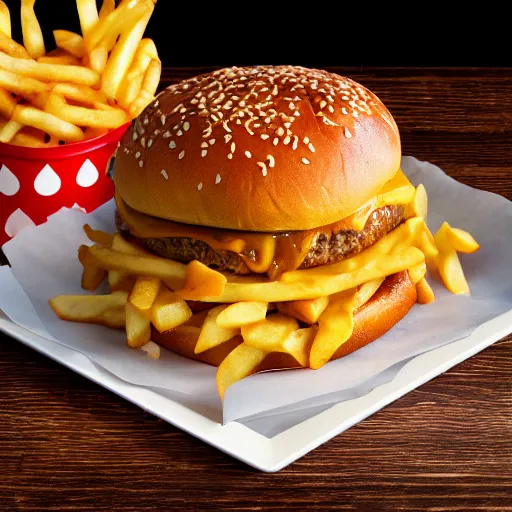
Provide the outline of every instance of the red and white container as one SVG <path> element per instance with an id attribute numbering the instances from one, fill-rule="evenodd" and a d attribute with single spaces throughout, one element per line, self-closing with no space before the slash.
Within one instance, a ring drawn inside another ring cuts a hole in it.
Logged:
<path id="1" fill-rule="evenodd" d="M 48 148 L 32 148 L 0 143 L 0 246 L 16 235 L 23 228 L 44 223 L 50 215 L 55 213 L 63 207 L 82 209 L 87 212 L 92 211 L 112 198 L 114 190 L 113 183 L 107 175 L 109 162 L 129 124 L 124 125 L 96 138 L 65 145 Z"/>

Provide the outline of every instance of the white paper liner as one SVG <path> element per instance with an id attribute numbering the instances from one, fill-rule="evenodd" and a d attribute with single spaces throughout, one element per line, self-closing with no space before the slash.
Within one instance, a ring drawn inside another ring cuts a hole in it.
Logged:
<path id="1" fill-rule="evenodd" d="M 429 225 L 434 232 L 445 219 L 453 226 L 469 230 L 481 245 L 480 251 L 471 255 L 460 255 L 471 290 L 472 296 L 453 296 L 438 283 L 430 279 L 436 293 L 436 302 L 424 306 L 416 305 L 410 313 L 386 335 L 364 348 L 317 371 L 303 370 L 272 372 L 251 376 L 230 387 L 225 396 L 223 411 L 224 422 L 237 420 L 266 435 L 272 436 L 335 403 L 367 393 L 376 386 L 390 381 L 411 357 L 466 336 L 481 324 L 512 308 L 512 274 L 508 256 L 512 248 L 512 203 L 500 196 L 470 188 L 451 179 L 435 166 L 407 157 L 402 162 L 403 170 L 414 184 L 424 183 L 429 197 Z M 133 384 L 161 389 L 163 394 L 186 396 L 188 405 L 219 412 L 222 407 L 215 388 L 215 368 L 162 350 L 162 357 L 157 362 L 127 347 L 122 332 L 99 326 L 61 322 L 46 302 L 53 296 L 66 293 L 87 293 L 80 289 L 81 267 L 76 257 L 78 245 L 89 243 L 82 231 L 82 225 L 87 222 L 94 228 L 115 232 L 113 217 L 114 206 L 111 202 L 90 214 L 68 209 L 57 213 L 44 225 L 24 230 L 3 248 L 12 265 L 12 275 L 30 300 L 36 315 L 28 315 L 20 289 L 6 284 L 11 270 L 0 269 L 0 307 L 15 323 L 84 354 L 96 364 L 120 378 Z"/>

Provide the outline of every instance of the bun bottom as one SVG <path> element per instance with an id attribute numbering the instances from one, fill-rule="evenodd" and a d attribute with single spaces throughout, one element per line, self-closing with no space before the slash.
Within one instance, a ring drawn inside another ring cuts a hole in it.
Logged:
<path id="1" fill-rule="evenodd" d="M 407 314 L 417 300 L 415 285 L 411 282 L 407 270 L 388 277 L 369 301 L 356 311 L 354 315 L 354 328 L 352 336 L 337 350 L 331 360 L 343 357 L 361 348 L 382 336 Z M 218 367 L 228 354 L 243 341 L 241 336 L 237 336 L 226 342 L 214 348 L 199 354 L 193 354 L 199 332 L 199 327 L 182 326 L 174 330 L 159 333 L 156 329 L 152 328 L 152 340 L 163 347 L 183 356 Z M 288 354 L 276 353 L 270 353 L 255 371 L 256 372 L 300 367 L 294 358 Z"/>

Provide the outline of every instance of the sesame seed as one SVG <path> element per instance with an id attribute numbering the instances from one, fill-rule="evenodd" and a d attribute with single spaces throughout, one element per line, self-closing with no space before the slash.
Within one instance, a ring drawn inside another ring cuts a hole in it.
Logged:
<path id="1" fill-rule="evenodd" d="M 166 117 L 163 113 L 160 117 L 160 120 L 163 127 L 166 123 Z"/>
<path id="2" fill-rule="evenodd" d="M 283 141 L 284 146 L 285 145 L 288 145 L 291 140 L 290 136 L 288 134 Z"/>
<path id="3" fill-rule="evenodd" d="M 230 152 L 227 156 L 227 158 L 231 160 L 233 158 L 233 154 L 231 153 Z"/>
<path id="4" fill-rule="evenodd" d="M 152 138 L 151 140 L 150 138 L 147 145 L 149 149 L 152 145 L 153 143 L 153 142 Z"/>
<path id="5" fill-rule="evenodd" d="M 263 140 L 267 140 L 269 137 L 269 135 L 265 133 L 264 133 L 260 135 L 261 139 Z"/>
<path id="6" fill-rule="evenodd" d="M 303 163 L 307 165 L 311 163 L 310 162 L 307 158 L 304 157 L 301 159 Z"/>
<path id="7" fill-rule="evenodd" d="M 139 167 L 143 167 L 143 165 L 144 165 L 142 160 L 140 160 L 139 163 Z"/>
<path id="8" fill-rule="evenodd" d="M 208 148 L 208 143 L 206 142 L 202 142 L 201 144 L 201 148 Z"/>
<path id="9" fill-rule="evenodd" d="M 187 121 L 186 120 L 183 124 L 183 127 L 184 131 L 188 131 L 190 128 L 190 123 Z"/>
<path id="10" fill-rule="evenodd" d="M 182 136 L 183 134 L 182 130 L 178 130 L 176 134 L 178 137 Z"/>
<path id="11" fill-rule="evenodd" d="M 342 109 L 342 113 L 346 115 L 350 114 L 349 113 L 348 110 L 344 107 Z"/>
<path id="12" fill-rule="evenodd" d="M 207 150 L 202 150 L 201 152 L 201 156 L 204 157 L 206 157 L 208 152 Z"/>
<path id="13" fill-rule="evenodd" d="M 315 148 L 312 143 L 309 143 L 308 146 L 309 150 L 314 153 L 315 152 Z"/>
<path id="14" fill-rule="evenodd" d="M 209 142 L 209 143 L 212 147 L 215 143 L 217 141 L 214 139 L 210 139 Z"/>
<path id="15" fill-rule="evenodd" d="M 251 152 L 247 150 L 245 151 L 245 155 L 247 158 L 251 158 L 252 156 Z"/>
<path id="16" fill-rule="evenodd" d="M 171 140 L 169 143 L 169 145 L 168 145 L 170 149 L 174 149 L 176 148 L 176 144 L 175 141 Z"/>
<path id="17" fill-rule="evenodd" d="M 203 187 L 203 183 L 201 181 L 197 186 L 198 191 L 201 191 Z"/>
<path id="18" fill-rule="evenodd" d="M 183 114 L 184 113 L 187 111 L 186 107 L 183 107 L 178 111 Z"/>
<path id="19" fill-rule="evenodd" d="M 262 175 L 265 176 L 267 175 L 267 167 L 265 163 L 263 162 L 257 162 L 257 164 L 261 169 Z"/>
<path id="20" fill-rule="evenodd" d="M 149 121 L 150 120 L 146 117 L 145 116 L 143 123 L 144 125 L 148 125 Z"/>
<path id="21" fill-rule="evenodd" d="M 290 128 L 292 123 L 291 122 L 287 122 L 283 124 L 285 125 L 284 126 L 288 129 Z M 292 119 L 293 121 L 293 118 Z"/>
<path id="22" fill-rule="evenodd" d="M 198 99 L 197 98 L 193 98 L 190 100 L 190 104 L 194 105 L 198 103 Z"/>
<path id="23" fill-rule="evenodd" d="M 330 105 L 329 104 L 328 109 L 330 113 L 334 113 L 334 109 L 332 105 Z"/>
<path id="24" fill-rule="evenodd" d="M 294 103 L 292 102 L 290 102 L 289 105 L 289 109 L 294 110 L 296 107 Z"/>
<path id="25" fill-rule="evenodd" d="M 240 119 L 238 117 L 236 120 L 236 124 L 239 125 L 243 124 L 242 123 Z"/>
<path id="26" fill-rule="evenodd" d="M 159 101 L 157 100 L 153 103 L 153 107 L 156 108 L 158 108 L 159 104 Z"/>
<path id="27" fill-rule="evenodd" d="M 272 168 L 275 166 L 275 160 L 273 156 L 271 155 L 267 155 L 267 160 L 269 160 L 269 167 Z"/>
<path id="28" fill-rule="evenodd" d="M 295 111 L 293 115 L 297 117 L 301 116 L 300 115 L 300 112 L 299 111 Z"/>
<path id="29" fill-rule="evenodd" d="M 136 131 L 133 131 L 132 140 L 135 141 L 137 140 L 138 136 Z"/>
<path id="30" fill-rule="evenodd" d="M 168 179 L 168 175 L 166 171 L 165 170 L 161 170 L 161 174 L 167 181 Z"/>
<path id="31" fill-rule="evenodd" d="M 140 141 L 140 142 L 143 148 L 144 147 L 146 146 L 145 138 L 143 136 Z"/>
<path id="32" fill-rule="evenodd" d="M 140 158 L 141 154 L 140 150 L 139 152 L 138 150 L 135 155 L 136 160 L 137 159 Z"/>
<path id="33" fill-rule="evenodd" d="M 294 138 L 294 140 L 292 145 L 292 149 L 295 150 L 297 149 L 299 137 L 295 135 Z"/>
<path id="34" fill-rule="evenodd" d="M 183 149 L 179 154 L 178 158 L 181 160 L 185 156 L 185 152 Z"/>
<path id="35" fill-rule="evenodd" d="M 224 135 L 225 143 L 227 143 L 232 139 L 232 135 L 228 134 L 226 134 Z"/>
<path id="36" fill-rule="evenodd" d="M 215 179 L 215 183 L 216 185 L 220 183 L 221 181 L 221 177 L 219 173 L 218 172 Z"/>
<path id="37" fill-rule="evenodd" d="M 352 132 L 351 134 L 350 130 L 346 127 L 345 126 L 344 133 L 346 137 L 347 138 L 351 138 L 352 136 Z"/>
<path id="38" fill-rule="evenodd" d="M 310 141 L 309 137 L 305 136 L 303 140 L 304 144 L 309 144 Z"/>
<path id="39" fill-rule="evenodd" d="M 276 136 L 273 140 L 273 145 L 276 146 L 278 145 L 279 140 Z"/>
<path id="40" fill-rule="evenodd" d="M 279 136 L 285 135 L 283 134 L 285 133 L 283 128 L 281 127 L 277 128 L 277 129 L 275 133 Z"/>
<path id="41" fill-rule="evenodd" d="M 234 153 L 235 151 L 236 146 L 235 142 L 232 142 L 230 148 L 231 153 Z"/>
<path id="42" fill-rule="evenodd" d="M 277 96 L 278 94 L 278 89 L 277 85 L 274 85 L 274 86 L 272 90 L 272 95 Z"/>

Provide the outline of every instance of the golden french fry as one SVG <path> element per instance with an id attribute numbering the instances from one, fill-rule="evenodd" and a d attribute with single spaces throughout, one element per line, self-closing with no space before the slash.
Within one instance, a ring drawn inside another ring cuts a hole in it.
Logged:
<path id="1" fill-rule="evenodd" d="M 319 326 L 318 331 L 313 342 L 310 355 L 310 367 L 313 369 L 318 369 L 328 362 L 332 356 L 341 345 L 349 339 L 352 334 L 354 325 L 353 314 L 357 304 L 356 297 L 356 291 L 353 289 L 345 292 L 343 298 L 340 294 L 336 301 L 331 301 L 326 309 L 320 317 L 318 322 Z"/>
<path id="2" fill-rule="evenodd" d="M 0 130 L 0 142 L 7 143 L 11 142 L 11 141 L 15 136 L 23 127 L 23 125 L 12 120 L 9 120 Z M 1 69 L 0 72 L 1 75 Z"/>
<path id="3" fill-rule="evenodd" d="M 102 19 L 109 15 L 115 8 L 115 0 L 103 0 L 101 8 L 99 14 L 99 19 Z"/>
<path id="4" fill-rule="evenodd" d="M 197 260 L 192 260 L 187 266 L 187 275 L 182 289 L 176 291 L 177 295 L 188 300 L 201 300 L 202 297 L 209 296 L 218 296 L 223 293 L 227 280 L 225 276 L 219 272 L 210 268 Z"/>
<path id="5" fill-rule="evenodd" d="M 467 232 L 458 228 L 454 228 L 450 226 L 447 232 L 448 239 L 454 248 L 457 252 L 468 253 L 472 253 L 478 250 L 480 247 L 479 245 L 470 233 Z"/>
<path id="6" fill-rule="evenodd" d="M 86 37 L 88 36 L 90 31 L 94 29 L 98 22 L 98 13 L 96 4 L 96 0 L 76 0 L 77 8 L 80 21 L 80 25 L 82 34 Z"/>
<path id="7" fill-rule="evenodd" d="M 126 318 L 126 332 L 128 345 L 132 348 L 140 348 L 150 341 L 151 328 L 149 319 L 141 313 L 128 301 L 125 306 Z"/>
<path id="8" fill-rule="evenodd" d="M 244 342 L 228 354 L 228 356 L 223 360 L 218 369 L 216 375 L 217 389 L 222 400 L 225 392 L 229 386 L 242 379 L 254 373 L 256 369 L 263 361 L 268 354 L 261 350 L 249 346 Z"/>
<path id="9" fill-rule="evenodd" d="M 426 273 L 426 263 L 422 263 L 422 264 L 416 266 L 409 269 L 408 270 L 409 277 L 411 281 L 413 284 L 417 284 L 425 277 Z"/>
<path id="10" fill-rule="evenodd" d="M 32 60 L 15 58 L 0 52 L 0 68 L 16 73 L 20 75 L 38 79 L 44 82 L 63 82 L 80 83 L 85 85 L 94 86 L 98 85 L 100 80 L 100 75 L 93 70 L 80 66 L 40 63 Z"/>
<path id="11" fill-rule="evenodd" d="M 8 91 L 24 97 L 30 99 L 34 98 L 38 94 L 45 93 L 48 89 L 48 85 L 38 80 L 22 76 L 0 68 L 0 87 L 2 87 Z"/>
<path id="12" fill-rule="evenodd" d="M 42 31 L 34 11 L 35 0 L 21 0 L 21 20 L 24 45 L 29 55 L 35 60 L 45 54 L 45 49 Z"/>
<path id="13" fill-rule="evenodd" d="M 170 283 L 172 288 L 179 288 L 184 281 L 186 276 L 186 266 L 178 262 L 154 256 L 143 256 L 128 254 L 111 249 L 97 246 L 88 247 L 88 254 L 96 264 L 98 266 L 107 270 L 120 270 L 130 275 L 138 276 L 143 275 L 157 277 L 165 281 Z"/>
<path id="14" fill-rule="evenodd" d="M 46 55 L 41 57 L 37 59 L 37 62 L 43 64 L 60 65 L 81 66 L 81 61 L 77 58 L 72 55 L 68 54 L 67 55 L 51 56 Z"/>
<path id="15" fill-rule="evenodd" d="M 89 65 L 92 69 L 101 74 L 104 72 L 108 59 L 108 49 L 102 46 L 98 46 L 91 51 L 89 55 Z"/>
<path id="16" fill-rule="evenodd" d="M 52 86 L 52 91 L 53 91 L 63 96 L 67 99 L 87 104 L 94 104 L 95 102 L 106 103 L 107 99 L 103 92 L 81 84 L 63 83 L 59 83 Z"/>
<path id="17" fill-rule="evenodd" d="M 106 271 L 97 267 L 86 265 L 83 271 L 81 285 L 83 289 L 87 290 L 92 291 L 96 290 L 107 276 Z"/>
<path id="18" fill-rule="evenodd" d="M 152 59 L 158 60 L 158 53 L 153 40 L 146 38 L 141 40 L 129 69 L 126 74 L 123 80 L 116 96 L 118 103 L 124 108 L 128 108 L 135 100 L 139 94 L 141 89 L 145 73 Z"/>
<path id="19" fill-rule="evenodd" d="M 0 0 L 0 32 L 4 34 L 8 37 L 11 38 L 11 27 L 10 12 L 7 6 L 4 1 Z"/>
<path id="20" fill-rule="evenodd" d="M 265 319 L 268 307 L 268 303 L 260 302 L 248 301 L 250 302 L 242 302 L 231 304 L 218 315 L 216 320 L 219 327 L 230 328 L 234 328 L 260 321 Z"/>
<path id="21" fill-rule="evenodd" d="M 135 279 L 123 272 L 115 270 L 110 270 L 108 273 L 108 282 L 111 289 L 113 290 L 121 288 L 124 289 L 128 289 L 131 293 L 135 280 Z M 112 249 L 129 254 L 140 255 L 150 255 L 145 251 L 139 247 L 126 241 L 120 234 L 115 234 L 111 244 Z M 105 243 L 100 245 L 106 245 Z"/>
<path id="22" fill-rule="evenodd" d="M 280 314 L 274 314 L 261 321 L 248 325 L 242 326 L 241 333 L 245 343 L 250 346 L 268 352 L 277 352 L 281 351 L 284 340 L 294 331 L 300 329 L 296 319 L 291 317 Z"/>
<path id="23" fill-rule="evenodd" d="M 217 322 L 218 316 L 229 306 L 223 305 L 212 308 L 209 310 L 204 321 L 195 349 L 195 353 L 198 354 L 215 347 L 227 341 L 240 333 L 240 328 L 227 328 L 219 326 Z"/>
<path id="24" fill-rule="evenodd" d="M 421 249 L 425 255 L 425 259 L 428 269 L 433 273 L 437 271 L 437 260 L 439 253 L 436 243 L 432 234 L 426 225 L 423 233 L 421 236 Z"/>
<path id="25" fill-rule="evenodd" d="M 188 321 L 192 316 L 192 312 L 186 302 L 178 297 L 170 290 L 162 285 L 159 292 L 150 310 L 150 315 L 151 321 L 155 327 L 160 333 L 174 328 Z"/>
<path id="26" fill-rule="evenodd" d="M 446 221 L 440 228 L 434 237 L 439 250 L 439 254 L 437 262 L 437 270 L 443 282 L 448 290 L 455 294 L 469 294 L 470 292 L 468 284 L 464 275 L 462 267 L 456 251 L 450 241 L 448 234 L 450 227 Z"/>
<path id="27" fill-rule="evenodd" d="M 416 284 L 417 296 L 417 301 L 421 304 L 427 304 L 433 302 L 435 298 L 434 292 L 424 277 Z"/>
<path id="28" fill-rule="evenodd" d="M 0 87 L 0 114 L 3 115 L 6 119 L 10 119 L 14 110 L 16 106 L 16 102 L 12 96 L 6 91 Z"/>
<path id="29" fill-rule="evenodd" d="M 16 134 L 10 142 L 10 144 L 19 146 L 28 147 L 40 148 L 41 147 L 49 147 L 57 145 L 57 140 L 52 139 L 47 143 L 35 136 L 28 133 L 24 133 L 21 131 Z"/>
<path id="30" fill-rule="evenodd" d="M 325 296 L 313 299 L 283 302 L 277 304 L 277 308 L 282 313 L 294 317 L 303 322 L 311 325 L 316 323 L 319 317 L 329 303 L 329 298 Z"/>
<path id="31" fill-rule="evenodd" d="M 25 59 L 30 59 L 30 55 L 29 55 L 24 47 L 11 39 L 10 35 L 5 34 L 0 27 L 0 51 L 4 52 L 9 55 L 13 57 Z M 1 13 L 0 15 L 0 21 L 1 19 Z"/>
<path id="32" fill-rule="evenodd" d="M 160 290 L 161 282 L 158 278 L 150 277 L 138 277 L 135 282 L 133 289 L 129 298 L 129 300 L 135 308 L 142 311 L 149 310 L 152 306 Z"/>
<path id="33" fill-rule="evenodd" d="M 160 346 L 155 343 L 151 341 L 149 341 L 149 342 L 140 348 L 140 350 L 141 350 L 147 354 L 151 359 L 155 359 L 156 360 L 160 358 L 161 353 Z"/>
<path id="34" fill-rule="evenodd" d="M 147 69 L 142 82 L 141 89 L 137 98 L 130 104 L 129 109 L 131 116 L 134 118 L 140 115 L 146 106 L 152 101 L 157 90 L 161 74 L 161 61 L 154 59 L 152 59 Z"/>
<path id="35" fill-rule="evenodd" d="M 93 242 L 101 245 L 107 247 L 111 247 L 115 236 L 104 232 L 100 230 L 93 230 L 89 224 L 85 224 L 83 227 L 85 233 L 89 240 Z"/>
<path id="36" fill-rule="evenodd" d="M 70 321 L 85 323 L 93 323 L 116 328 L 121 328 L 125 326 L 124 308 L 128 298 L 128 293 L 123 291 L 119 291 L 108 295 L 63 295 L 55 297 L 49 301 L 50 305 L 60 319 Z"/>
<path id="37" fill-rule="evenodd" d="M 110 99 L 115 99 L 119 86 L 131 63 L 141 40 L 154 8 L 152 2 L 141 0 L 140 6 L 145 6 L 145 12 L 142 16 L 136 23 L 131 30 L 122 33 L 118 41 L 115 45 L 111 53 L 102 78 L 102 89 Z"/>
<path id="38" fill-rule="evenodd" d="M 94 28 L 85 38 L 86 46 L 89 53 L 97 46 L 102 45 L 109 51 L 113 48 L 119 36 L 132 30 L 137 23 L 148 13 L 148 6 L 144 0 L 134 0 L 136 1 L 123 2 L 114 10 L 98 21 Z"/>
<path id="39" fill-rule="evenodd" d="M 73 124 L 63 120 L 56 116 L 33 107 L 21 105 L 17 105 L 12 114 L 13 120 L 24 125 L 31 126 L 56 137 L 60 140 L 72 142 L 82 140 L 84 137 L 82 130 Z"/>
<path id="40" fill-rule="evenodd" d="M 287 338 L 282 343 L 282 349 L 278 351 L 290 354 L 302 367 L 309 367 L 309 356 L 312 344 L 316 335 L 318 330 L 318 326 L 310 326 L 310 327 L 298 329 L 291 332 Z"/>
<path id="41" fill-rule="evenodd" d="M 82 36 L 73 32 L 65 30 L 54 30 L 53 33 L 56 44 L 57 47 L 69 53 L 75 57 L 79 59 L 83 58 L 86 54 L 86 50 L 84 40 Z"/>
<path id="42" fill-rule="evenodd" d="M 46 104 L 46 111 L 59 117 L 63 120 L 78 126 L 96 127 L 105 128 L 115 128 L 129 121 L 126 112 L 120 109 L 104 110 L 93 109 L 71 105 L 67 104 L 62 96 L 54 92 L 50 95 Z"/>

